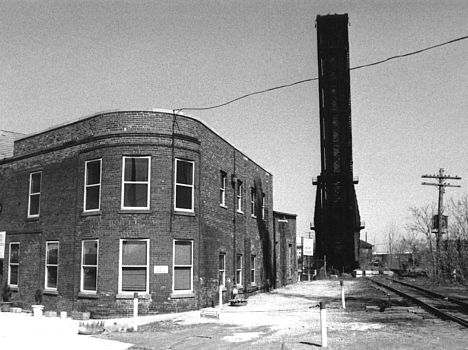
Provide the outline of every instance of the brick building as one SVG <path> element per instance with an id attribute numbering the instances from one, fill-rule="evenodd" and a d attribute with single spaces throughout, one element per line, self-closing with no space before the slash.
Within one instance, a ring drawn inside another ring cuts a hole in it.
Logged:
<path id="1" fill-rule="evenodd" d="M 298 279 L 297 253 L 296 249 L 297 245 L 296 240 L 296 215 L 277 211 L 273 211 L 274 227 L 275 253 L 274 268 L 276 275 L 276 283 L 275 287 L 280 287 L 288 284 L 295 283 Z"/>
<path id="2" fill-rule="evenodd" d="M 274 283 L 274 227 L 272 199 L 272 175 L 201 122 L 193 118 L 164 111 L 118 111 L 98 114 L 19 139 L 15 143 L 13 156 L 0 161 L 0 231 L 6 231 L 4 277 L 14 291 L 13 299 L 22 301 L 27 305 L 34 303 L 34 294 L 37 289 L 43 290 L 46 309 L 63 310 L 88 309 L 97 317 L 130 313 L 134 292 L 139 294 L 140 313 L 170 312 L 210 306 L 217 303 L 219 282 L 224 286 L 223 300 L 229 299 L 233 283 L 240 285 L 246 295 L 270 288 Z"/>

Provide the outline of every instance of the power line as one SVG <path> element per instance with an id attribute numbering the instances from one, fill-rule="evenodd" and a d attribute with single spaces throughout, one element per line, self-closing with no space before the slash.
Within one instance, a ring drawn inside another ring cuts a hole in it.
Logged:
<path id="1" fill-rule="evenodd" d="M 318 76 L 313 78 L 311 78 L 300 80 L 295 82 L 261 90 L 246 94 L 233 99 L 226 102 L 211 106 L 203 107 L 186 107 L 182 108 L 174 109 L 174 112 L 180 112 L 184 110 L 201 111 L 205 110 L 209 110 L 219 108 L 231 104 L 235 102 L 252 96 L 269 92 L 280 89 L 286 88 L 312 81 L 318 80 Z M 460 41 L 468 39 L 468 36 L 464 36 L 431 46 L 404 54 L 392 56 L 388 58 L 378 61 L 350 68 L 350 71 L 369 67 L 385 63 L 393 60 L 410 56 L 414 55 L 430 50 L 447 45 Z"/>

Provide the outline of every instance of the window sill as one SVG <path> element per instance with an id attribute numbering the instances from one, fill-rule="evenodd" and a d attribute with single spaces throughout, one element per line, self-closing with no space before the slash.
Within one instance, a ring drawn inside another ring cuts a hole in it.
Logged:
<path id="1" fill-rule="evenodd" d="M 86 298 L 91 299 L 98 299 L 99 297 L 96 293 L 90 292 L 79 292 L 78 294 L 78 298 L 82 299 Z"/>
<path id="2" fill-rule="evenodd" d="M 45 295 L 53 295 L 57 296 L 58 295 L 58 291 L 57 290 L 45 289 L 43 291 L 44 296 Z"/>
<path id="3" fill-rule="evenodd" d="M 34 222 L 39 221 L 39 216 L 35 217 L 27 217 L 26 220 L 28 222 Z"/>
<path id="4" fill-rule="evenodd" d="M 10 290 L 13 292 L 18 292 L 19 290 L 18 286 L 11 286 L 10 284 Z"/>
<path id="5" fill-rule="evenodd" d="M 85 213 L 85 211 L 81 213 L 81 216 L 97 216 L 101 215 L 101 211 L 100 210 L 98 211 L 86 211 Z"/>
<path id="6" fill-rule="evenodd" d="M 173 292 L 172 294 L 171 292 L 170 298 L 173 299 L 190 298 L 194 298 L 195 296 L 196 295 L 192 292 Z"/>
<path id="7" fill-rule="evenodd" d="M 174 210 L 174 215 L 187 216 L 195 217 L 196 216 L 194 212 L 192 211 L 182 211 L 175 209 Z"/>
<path id="8" fill-rule="evenodd" d="M 120 211 L 119 209 L 119 214 L 151 214 L 151 210 L 149 209 L 121 209 Z"/>
<path id="9" fill-rule="evenodd" d="M 129 299 L 134 299 L 134 292 L 129 292 L 128 294 L 126 293 L 120 293 L 116 295 L 116 299 L 126 299 L 131 300 Z M 138 299 L 151 299 L 151 295 L 149 293 L 143 292 L 142 293 L 138 292 Z"/>
<path id="10" fill-rule="evenodd" d="M 238 213 L 236 214 L 244 215 L 244 212 L 240 210 L 235 211 Z"/>
<path id="11" fill-rule="evenodd" d="M 225 205 L 224 204 L 220 204 L 220 207 L 226 209 L 227 209 L 229 208 Z"/>

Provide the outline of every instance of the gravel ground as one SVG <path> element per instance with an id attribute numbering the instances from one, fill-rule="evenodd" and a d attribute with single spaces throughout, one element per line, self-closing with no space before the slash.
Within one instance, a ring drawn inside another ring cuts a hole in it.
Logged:
<path id="1" fill-rule="evenodd" d="M 332 349 L 468 349 L 468 330 L 454 323 L 436 319 L 419 308 L 408 304 L 402 299 L 393 295 L 388 295 L 372 286 L 370 282 L 362 279 L 345 280 L 346 308 L 342 309 L 340 284 L 338 280 L 302 282 L 249 298 L 246 306 L 233 307 L 224 305 L 222 309 L 208 309 L 177 314 L 143 317 L 141 322 L 153 322 L 140 327 L 138 332 L 129 333 L 117 332 L 106 332 L 99 337 L 134 344 L 131 349 L 300 349 L 310 349 L 321 346 L 320 311 L 316 306 L 321 301 L 326 302 L 328 347 Z M 375 310 L 366 312 L 366 306 L 376 306 Z M 211 317 L 201 317 L 202 314 L 210 316 L 219 315 L 219 320 Z M 379 306 L 387 306 L 384 312 L 378 312 Z"/>

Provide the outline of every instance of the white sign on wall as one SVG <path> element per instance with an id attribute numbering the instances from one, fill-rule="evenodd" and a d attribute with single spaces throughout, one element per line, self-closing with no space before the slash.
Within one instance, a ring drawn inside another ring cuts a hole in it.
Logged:
<path id="1" fill-rule="evenodd" d="M 306 256 L 313 256 L 314 254 L 314 240 L 311 238 L 303 238 L 303 255 Z"/>
<path id="2" fill-rule="evenodd" d="M 154 268 L 154 274 L 167 274 L 168 272 L 168 267 L 167 265 L 163 266 L 155 265 Z"/>

